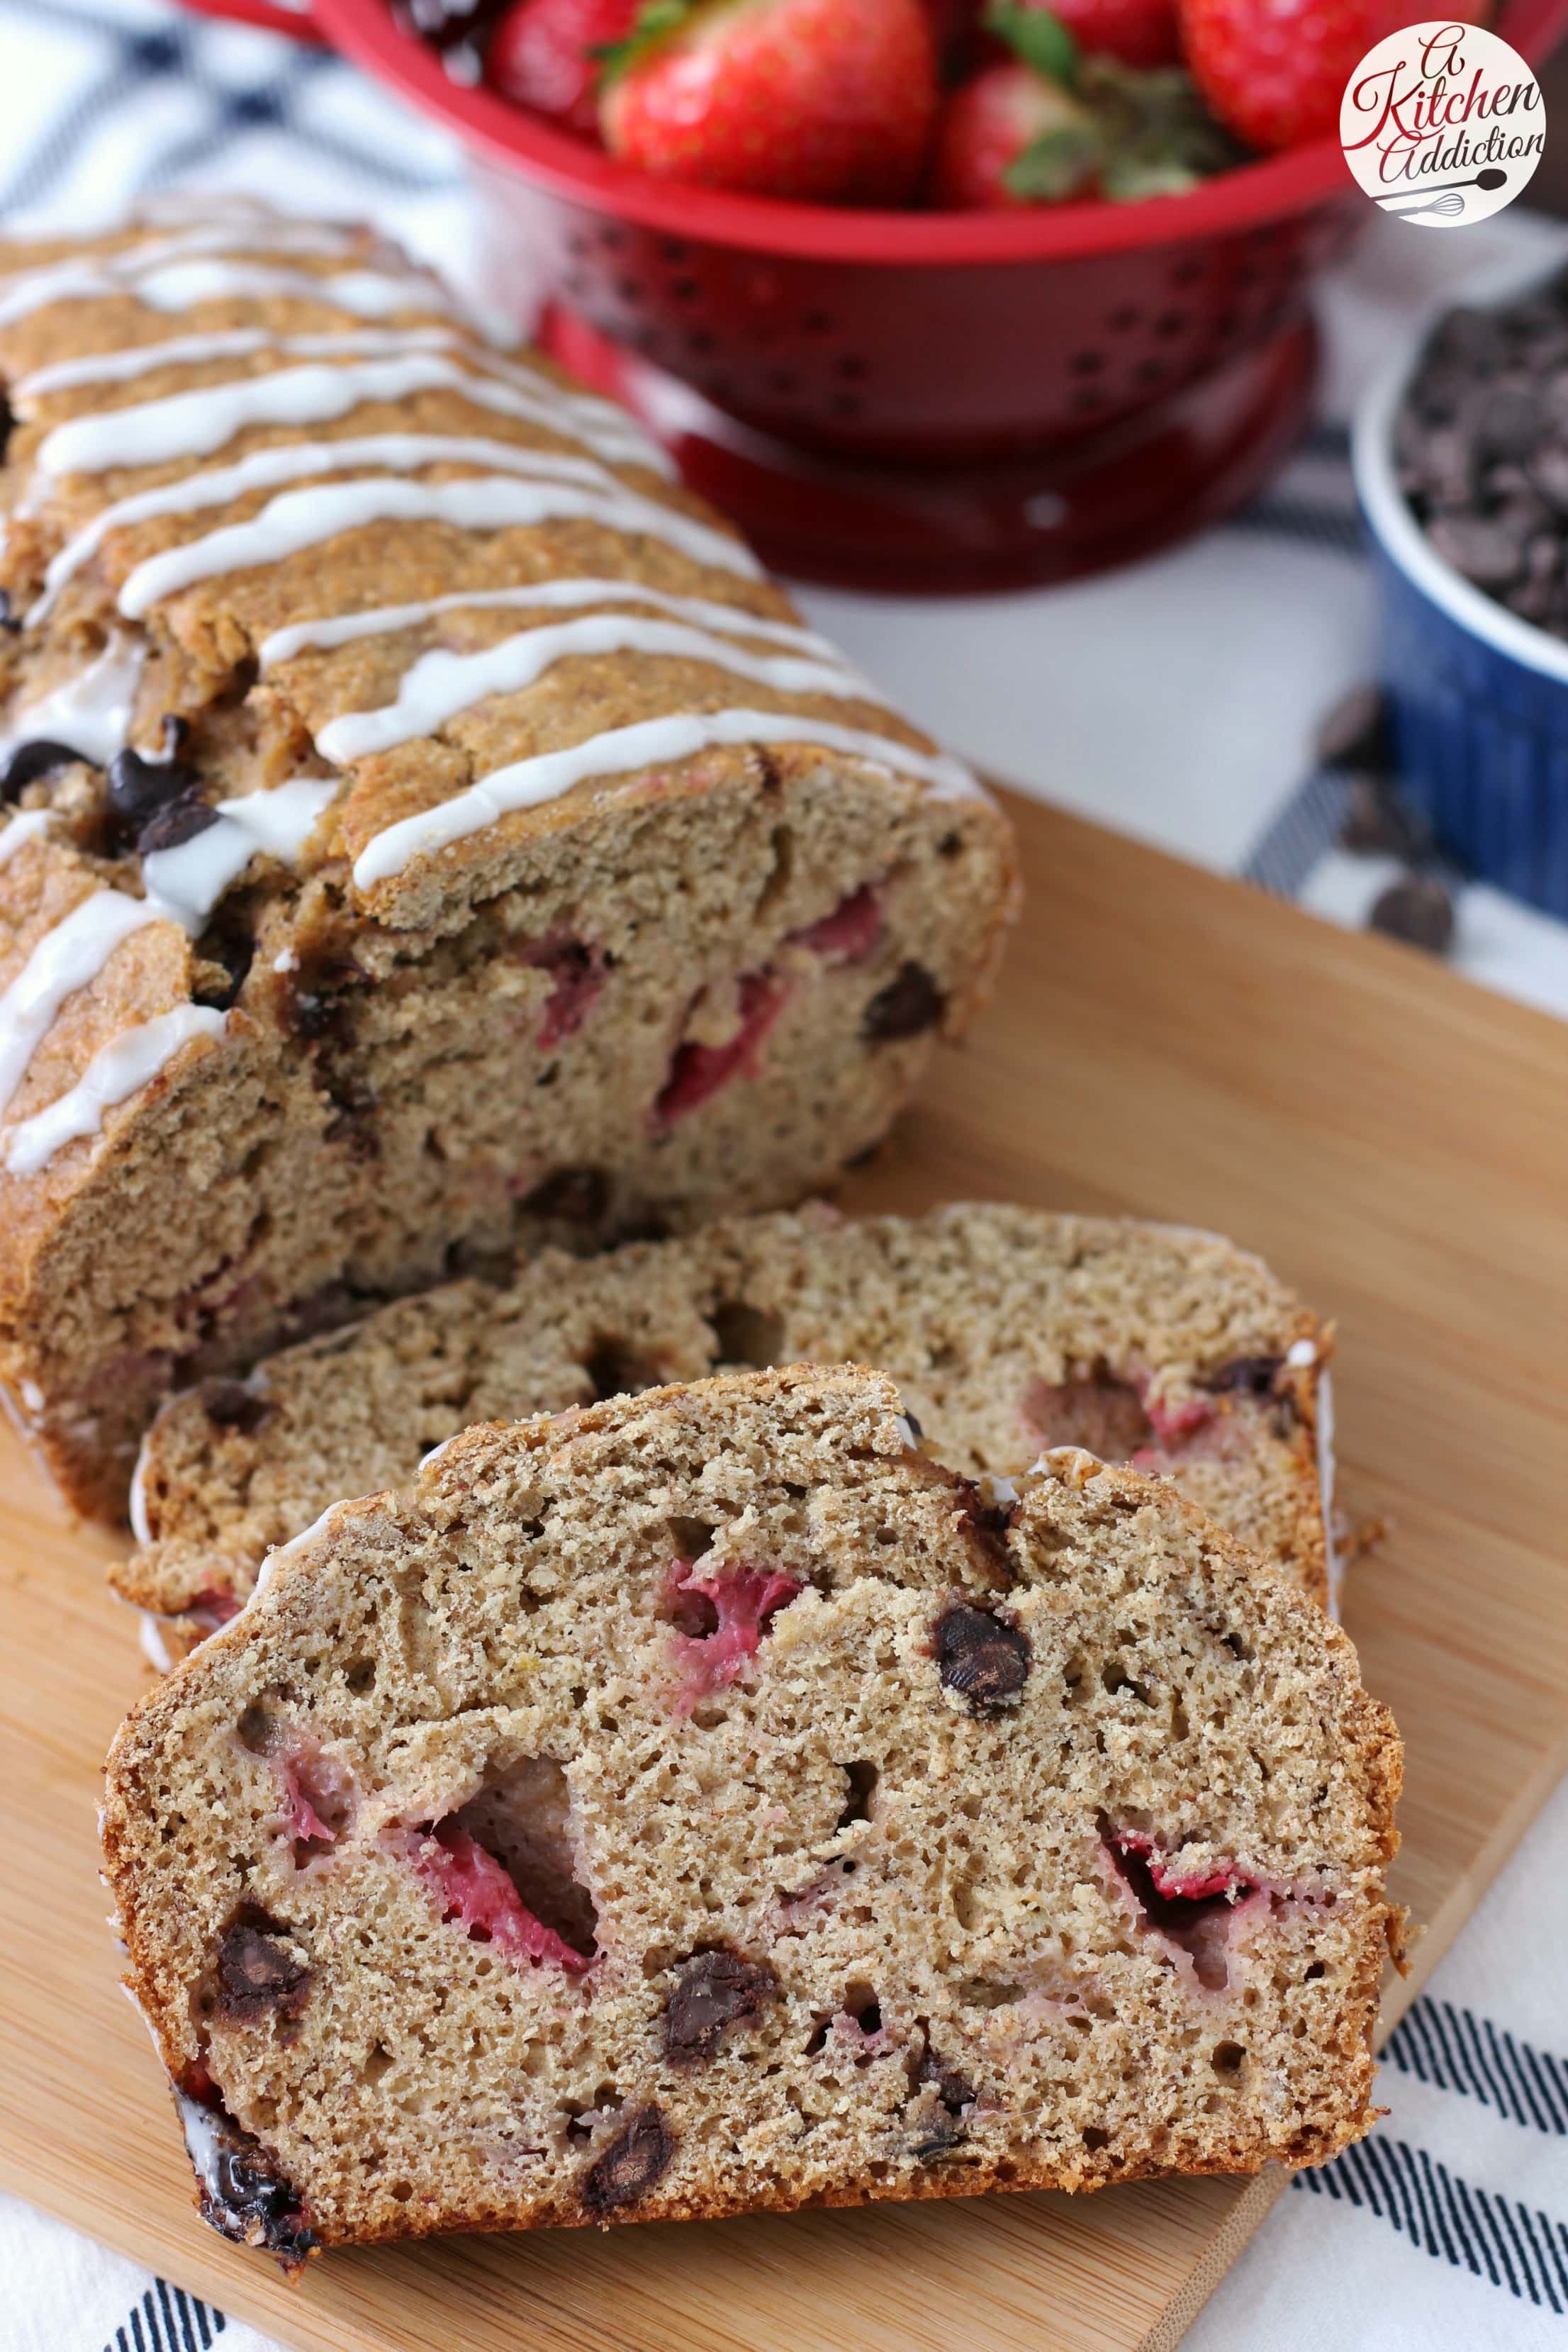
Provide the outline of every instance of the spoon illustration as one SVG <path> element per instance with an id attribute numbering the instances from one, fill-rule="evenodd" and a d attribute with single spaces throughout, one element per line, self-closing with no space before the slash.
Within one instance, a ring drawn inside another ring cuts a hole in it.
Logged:
<path id="1" fill-rule="evenodd" d="M 1487 191 L 1493 191 L 1506 184 L 1508 173 L 1500 167 L 1489 166 L 1469 178 L 1455 183 L 1447 184 L 1441 190 L 1402 191 L 1390 197 L 1379 197 L 1378 201 L 1385 209 L 1392 204 L 1403 202 L 1412 194 L 1421 194 L 1422 202 L 1411 207 L 1412 212 L 1438 208 L 1427 201 L 1435 194 L 1446 194 L 1472 185 Z M 1453 207 L 1443 206 L 1446 216 L 1453 216 Z"/>

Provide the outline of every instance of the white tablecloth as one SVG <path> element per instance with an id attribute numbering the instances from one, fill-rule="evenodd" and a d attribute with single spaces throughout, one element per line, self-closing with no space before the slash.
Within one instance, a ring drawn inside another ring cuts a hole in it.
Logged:
<path id="1" fill-rule="evenodd" d="M 1357 548 L 1342 424 L 1358 383 L 1422 300 L 1533 239 L 1548 254 L 1563 233 L 1516 214 L 1456 236 L 1376 228 L 1324 300 L 1331 345 L 1322 419 L 1302 457 L 1248 514 L 1176 551 L 1086 584 L 973 602 L 903 601 L 806 590 L 810 613 L 937 734 L 1026 787 L 1220 870 L 1239 872 L 1338 921 L 1361 922 L 1388 870 L 1335 848 L 1336 794 L 1311 766 L 1313 725 L 1338 691 L 1367 672 L 1372 596 Z M 1296 2179 L 1188 2336 L 1190 2352 L 1560 2352 L 1568 2345 L 1568 1788 L 1560 1792 L 1389 2045 L 1379 2092 L 1390 2113 L 1373 2137 L 1328 2168 Z M 462 253 L 463 192 L 448 143 L 328 57 L 246 29 L 185 19 L 162 0 L 0 0 L 0 222 L 11 229 L 100 216 L 148 186 L 242 187 L 300 209 L 369 212 L 447 267 Z M 15 2200 L 0 2198 L 0 2347 L 16 2352 L 195 2352 L 223 2336 L 226 2352 L 267 2352 L 257 2336 Z M 1568 929 L 1475 886 L 1459 894 L 1456 961 L 1477 980 L 1568 1016 Z"/>

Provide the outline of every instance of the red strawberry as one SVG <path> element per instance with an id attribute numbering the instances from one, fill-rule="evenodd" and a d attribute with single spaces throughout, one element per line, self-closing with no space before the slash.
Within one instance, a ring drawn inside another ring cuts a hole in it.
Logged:
<path id="1" fill-rule="evenodd" d="M 1152 68 L 1175 64 L 1181 57 L 1175 0 L 1015 0 L 1017 10 L 1024 13 L 1047 12 L 1065 26 L 1084 52 L 1111 55 L 1131 67 Z"/>
<path id="2" fill-rule="evenodd" d="M 597 136 L 600 63 L 595 50 L 625 38 L 637 15 L 637 0 L 520 0 L 504 15 L 487 46 L 487 79 L 504 95 L 589 136 Z"/>
<path id="3" fill-rule="evenodd" d="M 830 203 L 893 205 L 910 198 L 919 179 L 938 100 L 931 26 L 921 0 L 649 0 L 622 56 L 611 61 L 599 114 L 604 136 L 614 153 L 654 174 L 756 194 Z"/>
<path id="4" fill-rule="evenodd" d="M 1090 177 L 1099 152 L 1091 121 L 1066 89 L 1022 62 L 991 66 L 954 93 L 946 105 L 939 128 L 933 177 L 933 194 L 938 205 L 956 208 L 1006 207 L 1035 200 L 1011 184 L 1008 176 L 1025 152 L 1047 139 L 1061 152 L 1065 179 L 1057 194 L 1068 194 L 1078 180 Z"/>
<path id="5" fill-rule="evenodd" d="M 1180 0 L 1182 37 L 1188 67 L 1213 111 L 1252 147 L 1290 149 L 1337 133 L 1342 93 L 1355 66 L 1377 42 L 1412 19 L 1409 0 Z"/>

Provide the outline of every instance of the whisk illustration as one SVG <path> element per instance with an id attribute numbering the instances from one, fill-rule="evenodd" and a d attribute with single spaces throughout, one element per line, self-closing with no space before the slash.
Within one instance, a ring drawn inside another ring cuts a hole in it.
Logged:
<path id="1" fill-rule="evenodd" d="M 1396 217 L 1412 218 L 1428 214 L 1447 221 L 1460 216 L 1466 209 L 1466 198 L 1462 191 L 1471 186 L 1491 192 L 1506 184 L 1509 173 L 1498 167 L 1490 165 L 1467 180 L 1449 184 L 1440 191 L 1401 191 L 1395 195 L 1377 198 L 1383 209 L 1389 212 L 1397 205 Z M 1419 193 L 1421 201 L 1409 205 L 1405 199 Z"/>

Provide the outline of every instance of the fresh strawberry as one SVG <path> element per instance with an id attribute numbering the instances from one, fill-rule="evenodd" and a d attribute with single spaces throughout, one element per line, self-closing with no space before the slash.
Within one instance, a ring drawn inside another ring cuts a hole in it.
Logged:
<path id="1" fill-rule="evenodd" d="M 949 99 L 939 127 L 932 185 L 937 205 L 955 208 L 999 208 L 1035 201 L 1016 185 L 1016 168 L 1025 156 L 1047 150 L 1059 158 L 1061 184 L 1053 192 L 1065 196 L 1091 177 L 1100 152 L 1092 120 L 1062 86 L 1019 62 L 989 66 Z"/>
<path id="2" fill-rule="evenodd" d="M 761 194 L 827 203 L 896 205 L 910 198 L 919 181 L 939 96 L 931 26 L 921 0 L 647 0 L 630 40 L 608 60 L 599 120 L 606 143 L 616 155 L 653 174 Z"/>
<path id="3" fill-rule="evenodd" d="M 597 51 L 626 37 L 637 15 L 637 0 L 519 0 L 501 18 L 487 47 L 488 80 L 502 94 L 589 136 L 597 136 L 600 60 Z"/>
<path id="4" fill-rule="evenodd" d="M 1175 0 L 1014 0 L 1017 15 L 1049 13 L 1070 35 L 1083 52 L 1109 55 L 1134 68 L 1153 68 L 1177 64 L 1181 55 Z"/>
<path id="5" fill-rule="evenodd" d="M 1410 0 L 1180 0 L 1181 32 L 1188 67 L 1213 111 L 1252 147 L 1271 150 L 1293 148 L 1337 133 L 1342 94 L 1353 68 L 1376 43 L 1411 20 Z"/>
<path id="6" fill-rule="evenodd" d="M 933 193 L 939 204 L 965 207 L 1051 202 L 1092 192 L 1121 202 L 1181 193 L 1239 159 L 1239 152 L 1205 110 L 1187 73 L 1176 67 L 1133 68 L 1108 52 L 1084 54 L 1057 12 L 1019 0 L 987 0 L 985 28 L 1016 53 L 1016 62 L 990 66 L 949 100 L 939 129 Z"/>

